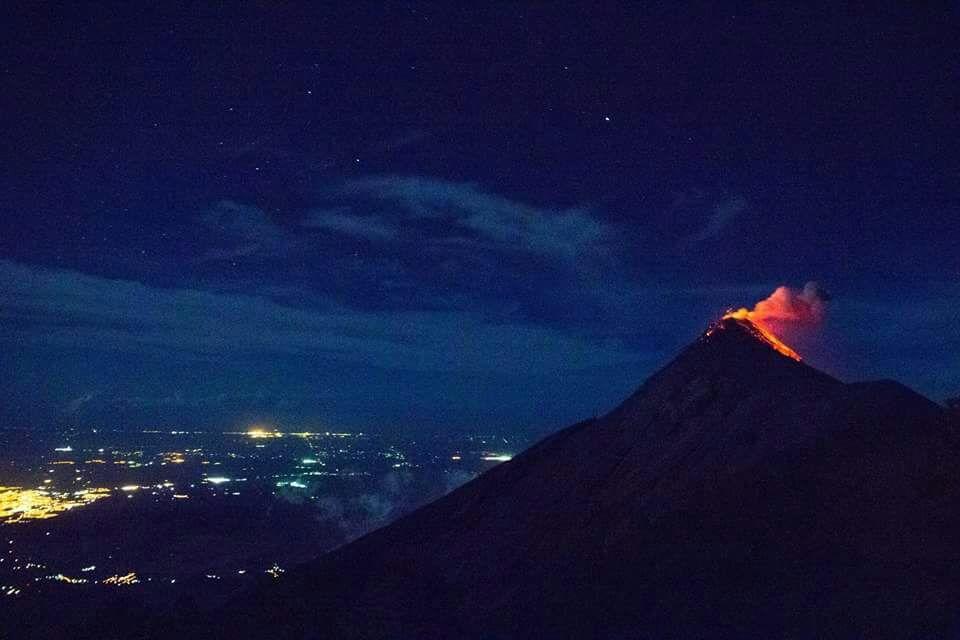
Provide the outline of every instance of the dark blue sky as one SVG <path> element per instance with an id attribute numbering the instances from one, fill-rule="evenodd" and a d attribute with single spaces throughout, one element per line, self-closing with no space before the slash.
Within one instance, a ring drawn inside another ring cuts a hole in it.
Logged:
<path id="1" fill-rule="evenodd" d="M 960 142 L 959 11 L 954 7 L 859 10 L 716 3 L 653 6 L 549 4 L 454 8 L 445 3 L 352 3 L 348 6 L 141 3 L 3 9 L 0 108 L 4 155 L 0 179 L 0 371 L 5 381 L 0 417 L 7 426 L 152 425 L 232 427 L 253 419 L 336 427 L 543 430 L 606 410 L 729 306 L 751 305 L 778 285 L 817 280 L 834 294 L 824 327 L 792 338 L 812 363 L 846 379 L 895 377 L 938 399 L 960 392 Z"/>

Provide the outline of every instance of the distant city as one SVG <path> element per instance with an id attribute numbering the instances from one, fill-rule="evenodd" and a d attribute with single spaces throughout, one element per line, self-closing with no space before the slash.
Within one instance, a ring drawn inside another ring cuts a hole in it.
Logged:
<path id="1" fill-rule="evenodd" d="M 73 429 L 66 432 L 0 430 L 0 532 L 4 549 L 0 555 L 0 599 L 27 602 L 44 610 L 63 598 L 67 590 L 106 603 L 118 588 L 164 605 L 189 597 L 206 607 L 256 579 L 275 579 L 296 564 L 349 541 L 449 491 L 502 461 L 508 460 L 526 444 L 498 434 L 439 436 L 418 440 L 360 432 L 332 431 L 285 431 L 256 424 L 240 431 L 224 432 L 147 429 L 135 432 L 103 429 Z"/>

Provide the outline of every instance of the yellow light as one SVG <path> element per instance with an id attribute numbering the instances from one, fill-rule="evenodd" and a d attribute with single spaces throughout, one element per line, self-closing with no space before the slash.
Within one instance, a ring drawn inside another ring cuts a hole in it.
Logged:
<path id="1" fill-rule="evenodd" d="M 52 492 L 52 491 L 0 486 L 0 522 L 13 523 L 26 522 L 32 520 L 52 518 L 67 510 L 77 507 L 86 505 L 110 495 L 110 490 L 105 488 L 95 488 L 69 493 Z"/>
<path id="2" fill-rule="evenodd" d="M 49 579 L 70 584 L 83 584 L 88 582 L 88 580 L 80 578 L 75 578 L 61 574 L 55 574 L 57 575 L 48 576 L 48 580 Z"/>
<path id="3" fill-rule="evenodd" d="M 275 563 L 268 569 L 264 571 L 273 578 L 276 579 L 280 578 L 281 574 L 282 574 L 286 571 L 277 564 Z"/>
<path id="4" fill-rule="evenodd" d="M 255 427 L 248 430 L 245 435 L 252 439 L 257 439 L 278 438 L 282 437 L 282 433 L 275 430 L 271 430 L 261 427 Z"/>
<path id="5" fill-rule="evenodd" d="M 124 575 L 114 575 L 102 580 L 100 584 L 123 586 L 135 584 L 140 582 L 135 572 L 131 572 Z"/>

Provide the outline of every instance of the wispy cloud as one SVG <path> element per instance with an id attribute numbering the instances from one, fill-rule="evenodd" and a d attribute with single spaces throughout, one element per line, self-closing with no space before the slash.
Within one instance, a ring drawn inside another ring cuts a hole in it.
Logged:
<path id="1" fill-rule="evenodd" d="M 606 243 L 616 237 L 612 229 L 588 209 L 580 207 L 561 209 L 540 208 L 490 193 L 471 183 L 458 183 L 420 177 L 396 176 L 381 176 L 346 181 L 338 191 L 339 196 L 378 201 L 398 206 L 403 217 L 409 219 L 443 219 L 460 232 L 462 242 L 473 240 L 503 249 L 528 252 L 570 259 L 592 252 L 603 251 Z"/>
<path id="2" fill-rule="evenodd" d="M 200 256 L 200 262 L 234 260 L 254 256 L 268 256 L 286 253 L 296 243 L 296 239 L 280 225 L 271 220 L 267 214 L 257 207 L 230 200 L 222 200 L 198 218 L 204 233 L 203 237 L 207 244 L 207 248 Z"/>
<path id="3" fill-rule="evenodd" d="M 699 231 L 689 238 L 690 244 L 696 244 L 715 239 L 719 237 L 729 225 L 747 209 L 747 201 L 740 197 L 735 197 L 719 203 L 714 207 L 705 224 Z"/>
<path id="4" fill-rule="evenodd" d="M 64 412 L 69 415 L 78 413 L 82 408 L 93 400 L 97 395 L 96 393 L 90 392 L 77 397 L 69 401 L 64 409 Z"/>
<path id="5" fill-rule="evenodd" d="M 301 222 L 301 226 L 308 228 L 330 230 L 344 235 L 373 240 L 389 240 L 397 238 L 398 232 L 396 227 L 376 216 L 351 214 L 349 207 L 338 207 L 333 209 L 315 209 L 308 213 L 305 219 Z"/>
<path id="6" fill-rule="evenodd" d="M 532 323 L 492 321 L 475 312 L 411 311 L 363 312 L 331 304 L 321 310 L 288 307 L 260 297 L 206 292 L 190 289 L 160 289 L 131 281 L 107 279 L 71 271 L 48 270 L 0 260 L 0 341 L 10 344 L 145 353 L 172 353 L 201 358 L 250 355 L 293 354 L 382 368 L 424 371 L 488 371 L 532 374 L 612 365 L 637 359 L 631 351 L 609 340 L 601 342 L 576 331 L 564 331 Z"/>

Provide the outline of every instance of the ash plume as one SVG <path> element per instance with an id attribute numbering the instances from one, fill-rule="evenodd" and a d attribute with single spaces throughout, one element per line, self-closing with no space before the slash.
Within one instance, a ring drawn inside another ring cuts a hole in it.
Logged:
<path id="1" fill-rule="evenodd" d="M 757 303 L 752 310 L 742 308 L 727 315 L 745 319 L 763 324 L 772 323 L 777 324 L 818 325 L 823 319 L 830 296 L 820 285 L 811 281 L 799 290 L 784 286 L 777 287 L 767 298 Z"/>

